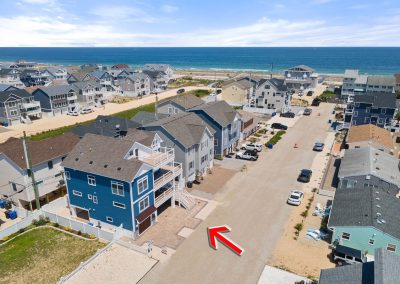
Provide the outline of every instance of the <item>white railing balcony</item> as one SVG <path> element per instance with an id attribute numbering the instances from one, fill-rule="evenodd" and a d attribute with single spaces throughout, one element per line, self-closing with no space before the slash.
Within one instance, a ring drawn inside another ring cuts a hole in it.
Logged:
<path id="1" fill-rule="evenodd" d="M 179 165 L 169 167 L 165 167 L 162 169 L 166 169 L 168 170 L 166 173 L 154 180 L 153 190 L 155 191 L 159 189 L 175 179 L 175 177 L 176 177 L 182 174 L 182 168 L 181 164 L 177 164 Z"/>
<path id="2" fill-rule="evenodd" d="M 171 187 L 164 191 L 158 196 L 155 199 L 155 207 L 159 207 L 160 206 L 169 199 L 173 196 L 174 192 L 174 188 L 172 185 Z"/>
<path id="3" fill-rule="evenodd" d="M 67 100 L 70 101 L 77 100 L 77 95 L 70 95 L 72 96 L 67 96 Z"/>
<path id="4" fill-rule="evenodd" d="M 352 114 L 353 113 L 353 109 L 345 109 L 345 114 Z"/>
<path id="5" fill-rule="evenodd" d="M 161 167 L 161 166 L 169 163 L 174 161 L 174 151 L 172 148 L 162 147 L 158 150 L 160 151 L 155 151 L 152 153 L 148 155 L 141 157 L 138 159 L 154 167 Z"/>

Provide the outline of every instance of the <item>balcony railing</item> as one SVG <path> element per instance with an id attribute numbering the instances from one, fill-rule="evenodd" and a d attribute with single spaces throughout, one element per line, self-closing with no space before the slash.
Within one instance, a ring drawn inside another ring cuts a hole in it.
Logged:
<path id="1" fill-rule="evenodd" d="M 153 190 L 155 191 L 166 185 L 168 183 L 172 181 L 173 179 L 181 174 L 182 174 L 182 168 L 180 164 L 176 165 L 178 166 L 170 167 L 164 167 L 169 170 L 165 173 L 165 174 L 158 178 L 154 181 Z"/>
<path id="2" fill-rule="evenodd" d="M 173 196 L 174 190 L 173 186 L 171 186 L 171 187 L 163 192 L 158 196 L 155 199 L 155 207 L 158 207 Z"/>
<path id="3" fill-rule="evenodd" d="M 71 96 L 67 96 L 67 99 L 68 101 L 77 100 L 77 95 L 73 95 Z"/>
<path id="4" fill-rule="evenodd" d="M 159 167 L 173 161 L 174 159 L 174 150 L 171 148 L 163 147 L 158 150 L 160 151 L 155 151 L 152 153 L 148 155 L 143 157 L 139 157 L 139 161 L 140 160 L 154 167 Z"/>

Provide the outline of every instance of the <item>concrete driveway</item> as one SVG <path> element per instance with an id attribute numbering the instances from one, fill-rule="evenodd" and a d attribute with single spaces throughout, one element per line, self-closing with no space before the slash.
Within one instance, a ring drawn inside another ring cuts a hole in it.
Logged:
<path id="1" fill-rule="evenodd" d="M 316 139 L 325 138 L 328 132 L 328 119 L 331 115 L 333 105 L 321 104 L 319 108 L 320 116 L 301 117 L 298 121 L 275 147 L 265 155 L 261 155 L 257 163 L 250 164 L 246 173 L 236 174 L 215 196 L 215 200 L 220 204 L 179 248 L 169 261 L 158 265 L 143 278 L 140 283 L 257 283 L 266 263 L 271 257 L 273 250 L 287 223 L 291 208 L 285 205 L 288 189 L 298 186 L 296 179 L 300 168 L 310 168 L 316 155 L 311 149 Z M 239 257 L 221 244 L 216 252 L 208 246 L 207 226 L 229 225 L 233 231 L 225 235 L 244 248 L 245 252 Z M 293 148 L 294 143 L 298 143 L 299 148 Z"/>

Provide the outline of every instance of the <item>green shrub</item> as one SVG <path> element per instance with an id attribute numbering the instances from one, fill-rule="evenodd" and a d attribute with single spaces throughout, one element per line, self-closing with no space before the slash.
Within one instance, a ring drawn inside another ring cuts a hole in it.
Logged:
<path id="1" fill-rule="evenodd" d="M 301 213 L 302 218 L 303 216 L 305 219 L 308 215 L 308 210 L 304 211 Z"/>
<path id="2" fill-rule="evenodd" d="M 303 228 L 303 224 L 302 223 L 297 223 L 294 227 L 299 233 Z"/>
<path id="3" fill-rule="evenodd" d="M 272 144 L 275 145 L 282 137 L 286 132 L 286 131 L 281 130 L 277 132 L 265 145 L 266 146 L 268 146 L 268 144 Z"/>
<path id="4" fill-rule="evenodd" d="M 77 235 L 81 236 L 82 234 L 83 233 L 79 230 L 77 233 Z"/>
<path id="5" fill-rule="evenodd" d="M 328 223 L 329 215 L 328 215 L 324 216 L 324 217 L 321 222 L 321 228 L 322 230 L 326 230 L 328 229 L 327 225 Z"/>
<path id="6" fill-rule="evenodd" d="M 40 216 L 38 220 L 36 219 L 35 218 L 32 222 L 32 225 L 37 226 L 35 227 L 46 225 L 48 222 L 49 224 L 49 218 L 41 216 Z"/>
<path id="7" fill-rule="evenodd" d="M 19 234 L 23 233 L 25 230 L 25 228 L 21 228 L 20 230 L 19 228 Z"/>

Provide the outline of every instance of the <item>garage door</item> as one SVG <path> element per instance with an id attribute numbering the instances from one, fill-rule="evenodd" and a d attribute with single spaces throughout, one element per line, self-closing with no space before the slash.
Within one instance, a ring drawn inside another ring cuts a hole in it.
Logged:
<path id="1" fill-rule="evenodd" d="M 143 221 L 143 222 L 139 224 L 139 234 L 143 233 L 145 230 L 151 226 L 151 216 L 148 217 L 148 218 Z"/>

